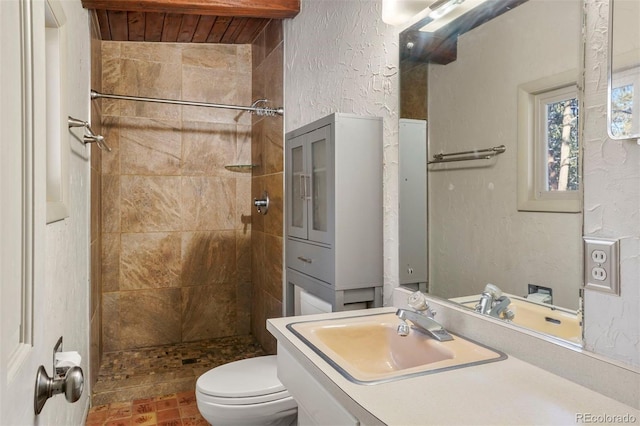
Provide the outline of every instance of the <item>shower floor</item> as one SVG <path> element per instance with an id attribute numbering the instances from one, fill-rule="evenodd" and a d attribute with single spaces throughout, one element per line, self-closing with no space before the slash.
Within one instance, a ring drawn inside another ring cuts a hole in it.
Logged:
<path id="1" fill-rule="evenodd" d="M 267 354 L 252 336 L 234 336 L 202 341 L 167 345 L 124 351 L 107 352 L 103 355 L 98 378 L 93 390 L 92 405 L 95 406 L 155 397 L 183 392 L 193 391 L 198 377 L 210 369 L 229 362 Z"/>

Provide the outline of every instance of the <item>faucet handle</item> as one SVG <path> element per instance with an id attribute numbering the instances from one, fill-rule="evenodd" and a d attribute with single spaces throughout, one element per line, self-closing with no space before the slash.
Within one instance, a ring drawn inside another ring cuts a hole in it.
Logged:
<path id="1" fill-rule="evenodd" d="M 409 306 L 417 311 L 424 311 L 429 309 L 429 306 L 424 294 L 419 291 L 416 291 L 409 295 L 407 299 L 407 302 Z"/>

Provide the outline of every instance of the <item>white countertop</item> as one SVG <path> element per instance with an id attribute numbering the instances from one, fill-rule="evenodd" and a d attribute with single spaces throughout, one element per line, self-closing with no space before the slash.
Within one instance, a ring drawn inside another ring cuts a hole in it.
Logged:
<path id="1" fill-rule="evenodd" d="M 373 309 L 296 317 L 288 317 L 268 320 L 267 328 L 316 379 L 327 388 L 338 401 L 364 424 L 411 425 L 562 425 L 593 423 L 605 424 L 620 423 L 640 423 L 640 411 L 537 367 L 510 356 L 507 360 L 384 383 L 368 385 L 355 384 L 346 379 L 286 328 L 287 324 L 301 321 L 316 320 L 390 312 L 395 312 L 395 307 Z"/>

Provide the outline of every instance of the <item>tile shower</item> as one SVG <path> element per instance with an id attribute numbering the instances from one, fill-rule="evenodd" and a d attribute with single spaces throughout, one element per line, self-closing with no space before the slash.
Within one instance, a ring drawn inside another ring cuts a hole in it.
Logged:
<path id="1" fill-rule="evenodd" d="M 101 246 L 101 263 L 91 268 L 101 285 L 93 285 L 92 348 L 101 348 L 101 353 L 137 353 L 150 347 L 179 348 L 190 343 L 250 334 L 268 352 L 275 352 L 275 343 L 265 330 L 265 318 L 282 315 L 282 118 L 258 117 L 232 110 L 102 100 L 93 104 L 102 120 L 102 131 L 114 151 L 101 153 L 101 162 L 94 168 L 102 182 L 92 190 L 92 205 L 102 204 L 96 215 L 100 223 L 91 243 Z M 250 105 L 255 99 L 266 97 L 277 107 L 282 103 L 282 32 L 280 22 L 272 21 L 251 45 L 114 42 L 94 40 L 102 72 L 94 75 L 94 87 L 109 93 L 243 105 Z M 265 190 L 269 191 L 273 206 L 266 217 L 255 213 L 251 202 Z M 232 164 L 254 164 L 251 173 L 240 173 L 224 168 Z M 98 360 L 92 360 L 92 377 L 95 384 Z M 100 377 L 108 366 L 103 362 Z"/>

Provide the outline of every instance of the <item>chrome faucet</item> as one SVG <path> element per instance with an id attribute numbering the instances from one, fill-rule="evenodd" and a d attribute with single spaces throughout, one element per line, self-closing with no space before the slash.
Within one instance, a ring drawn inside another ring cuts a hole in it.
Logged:
<path id="1" fill-rule="evenodd" d="M 500 298 L 496 299 L 495 303 L 493 307 L 489 313 L 489 315 L 497 318 L 506 320 L 511 321 L 515 317 L 515 313 L 507 307 L 511 304 L 511 300 L 506 296 L 501 296 Z"/>
<path id="2" fill-rule="evenodd" d="M 496 286 L 492 284 L 487 284 L 482 294 L 479 302 L 475 307 L 475 311 L 484 314 L 492 316 L 500 319 L 511 320 L 515 317 L 514 313 L 508 307 L 511 302 L 507 296 L 503 296 L 501 290 Z"/>
<path id="3" fill-rule="evenodd" d="M 424 294 L 419 291 L 416 291 L 408 296 L 407 303 L 413 310 L 398 309 L 396 315 L 400 318 L 401 322 L 397 329 L 399 336 L 407 336 L 410 331 L 410 327 L 405 320 L 410 320 L 416 328 L 439 341 L 446 341 L 453 340 L 452 336 L 445 330 L 443 326 L 433 319 L 436 313 L 430 307 Z"/>
<path id="4" fill-rule="evenodd" d="M 426 315 L 414 311 L 403 309 L 398 309 L 396 315 L 403 321 L 398 327 L 398 334 L 402 336 L 408 335 L 410 330 L 409 326 L 406 322 L 406 320 L 410 321 L 416 328 L 439 341 L 448 341 L 453 340 L 452 336 L 444 329 L 444 327 L 432 318 Z"/>

